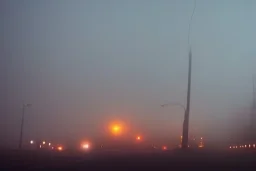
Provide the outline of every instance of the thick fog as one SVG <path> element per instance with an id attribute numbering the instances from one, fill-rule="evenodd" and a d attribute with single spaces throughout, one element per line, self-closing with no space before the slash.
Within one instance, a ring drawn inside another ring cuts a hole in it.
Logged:
<path id="1" fill-rule="evenodd" d="M 156 1 L 140 0 L 4 0 L 0 2 L 2 24 L 1 31 L 1 82 L 0 89 L 1 93 L 0 124 L 1 145 L 7 145 L 16 146 L 18 142 L 22 110 L 22 104 L 31 103 L 31 107 L 25 110 L 24 142 L 30 139 L 49 139 L 61 142 L 78 140 L 88 137 L 95 139 L 106 136 L 105 127 L 114 120 L 119 120 L 125 123 L 128 129 L 127 135 L 141 134 L 155 141 L 178 141 L 181 134 L 184 112 L 182 108 L 178 106 L 160 107 L 161 104 L 172 102 L 186 104 L 188 61 L 188 27 L 194 4 L 193 0 L 160 0 Z M 211 1 L 197 0 L 196 8 L 193 19 L 190 38 L 193 58 L 192 67 L 191 101 L 190 122 L 190 134 L 197 137 L 204 136 L 208 141 L 217 142 L 226 142 L 244 128 L 248 123 L 250 110 L 252 103 L 252 76 L 255 72 L 256 52 L 255 44 L 256 36 L 255 31 L 256 1 L 220 0 Z"/>

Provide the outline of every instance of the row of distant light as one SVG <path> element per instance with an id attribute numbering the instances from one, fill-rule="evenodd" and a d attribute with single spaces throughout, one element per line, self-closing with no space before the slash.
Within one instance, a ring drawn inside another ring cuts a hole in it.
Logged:
<path id="1" fill-rule="evenodd" d="M 35 143 L 32 139 L 30 142 L 30 144 L 34 144 Z M 47 143 L 44 141 L 42 141 L 42 144 L 45 145 Z M 48 143 L 49 146 L 51 146 L 51 143 Z"/>
<path id="2" fill-rule="evenodd" d="M 231 146 L 229 147 L 230 149 L 233 148 L 248 148 L 246 147 L 250 148 L 252 147 L 255 148 L 256 146 L 254 143 L 253 145 L 249 144 L 248 146 L 246 145 L 235 146 Z"/>
<path id="3" fill-rule="evenodd" d="M 58 146 L 57 149 L 58 151 L 62 151 L 63 149 L 63 147 L 62 146 Z M 42 144 L 39 145 L 39 148 L 41 148 L 43 147 L 41 146 L 46 144 L 46 141 L 42 141 Z M 50 142 L 48 144 L 50 148 L 51 146 L 52 151 L 54 148 Z M 31 145 L 35 143 L 34 140 L 31 140 L 30 143 Z"/>
<path id="4" fill-rule="evenodd" d="M 81 146 L 82 149 L 86 150 L 90 148 L 90 145 L 87 141 L 86 143 L 82 143 Z M 57 149 L 58 151 L 62 151 L 63 149 L 63 147 L 62 146 L 58 146 Z M 137 136 L 136 138 L 139 142 L 141 140 L 141 136 Z M 162 150 L 167 150 L 167 146 L 162 146 Z M 30 144 L 34 144 L 35 143 L 32 139 L 30 142 Z M 44 145 L 47 143 L 44 141 L 42 141 L 42 144 Z M 49 146 L 51 146 L 51 143 L 48 143 Z M 41 143 L 39 147 L 42 148 L 42 147 Z M 53 145 L 52 148 L 53 149 L 54 149 Z M 154 148 L 156 148 L 155 145 Z"/>
<path id="5" fill-rule="evenodd" d="M 82 143 L 81 146 L 82 149 L 86 150 L 90 148 L 90 145 L 87 141 L 86 143 Z M 63 149 L 63 147 L 62 146 L 58 146 L 57 149 L 58 151 L 62 151 Z M 136 140 L 140 141 L 142 139 L 141 136 L 137 136 L 136 139 Z M 167 146 L 162 146 L 162 150 L 167 150 Z M 30 142 L 30 144 L 34 144 L 35 143 L 32 139 Z M 42 141 L 42 144 L 44 145 L 47 143 L 44 141 Z M 49 141 L 48 145 L 51 146 L 52 145 Z M 42 148 L 42 147 L 41 143 L 39 147 Z M 52 148 L 53 149 L 54 149 L 53 145 Z M 155 145 L 154 148 L 156 148 Z M 255 144 L 254 145 L 255 147 Z M 230 147 L 231 149 L 231 146 Z"/>
<path id="6" fill-rule="evenodd" d="M 140 141 L 138 140 L 141 140 L 141 136 L 137 136 L 136 139 L 136 140 Z M 34 141 L 32 140 L 31 139 L 30 144 L 34 144 Z M 44 141 L 41 143 L 44 145 L 47 143 Z M 51 143 L 49 143 L 49 146 L 51 146 Z"/>
<path id="7" fill-rule="evenodd" d="M 81 143 L 81 148 L 85 150 L 89 149 L 90 147 L 90 143 L 86 142 L 82 142 L 84 143 Z M 57 150 L 60 151 L 64 150 L 63 149 L 63 146 L 57 146 Z M 46 145 L 46 141 L 42 141 L 42 142 L 39 147 L 40 148 L 42 148 L 42 145 Z M 50 142 L 48 144 L 50 148 L 51 146 L 51 149 L 55 149 L 54 148 Z M 31 145 L 35 143 L 32 139 L 30 142 Z M 139 140 L 142 138 L 138 137 L 136 138 Z"/>

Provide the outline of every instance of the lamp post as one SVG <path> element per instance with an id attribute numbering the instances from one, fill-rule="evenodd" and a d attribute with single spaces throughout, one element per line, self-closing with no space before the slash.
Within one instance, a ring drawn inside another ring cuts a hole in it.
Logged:
<path id="1" fill-rule="evenodd" d="M 31 106 L 31 104 L 23 104 L 22 110 L 22 114 L 21 125 L 20 132 L 19 145 L 19 149 L 22 149 L 22 145 L 23 135 L 23 131 L 24 121 L 25 109 Z"/>
<path id="2" fill-rule="evenodd" d="M 187 104 L 184 117 L 183 127 L 182 144 L 182 148 L 184 149 L 188 148 L 188 143 L 189 127 L 189 121 L 190 105 L 190 99 L 191 83 L 191 77 L 192 61 L 192 54 L 191 49 L 190 47 L 189 56 L 189 62 L 188 75 L 188 79 L 187 96 Z"/>
<path id="3" fill-rule="evenodd" d="M 181 146 L 184 150 L 185 149 L 188 147 L 188 142 L 189 126 L 189 120 L 190 104 L 190 97 L 191 81 L 191 77 L 192 61 L 192 53 L 190 48 L 189 55 L 189 60 L 188 75 L 188 79 L 187 96 L 187 103 L 186 107 L 181 104 L 177 103 L 172 103 L 160 105 L 163 107 L 173 105 L 179 106 L 183 108 L 185 113 L 184 116 L 183 126 L 182 137 L 182 142 Z"/>

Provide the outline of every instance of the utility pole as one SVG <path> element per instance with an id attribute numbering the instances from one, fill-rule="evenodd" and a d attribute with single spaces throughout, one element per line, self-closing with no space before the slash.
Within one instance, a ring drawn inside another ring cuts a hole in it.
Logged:
<path id="1" fill-rule="evenodd" d="M 256 88 L 255 85 L 256 78 L 254 75 L 252 79 L 253 83 L 253 108 L 256 108 L 256 95 L 255 92 L 256 94 L 255 89 Z"/>
<path id="2" fill-rule="evenodd" d="M 191 81 L 191 77 L 192 61 L 192 55 L 191 48 L 190 46 L 189 55 L 189 59 L 188 76 L 188 81 L 187 98 L 187 104 L 184 117 L 183 127 L 182 144 L 182 148 L 185 149 L 188 147 L 188 142 L 189 126 L 189 120 L 190 104 L 190 97 Z"/>
<path id="3" fill-rule="evenodd" d="M 252 78 L 253 84 L 253 102 L 250 121 L 251 122 L 250 125 L 250 139 L 253 141 L 255 141 L 256 137 L 254 132 L 255 130 L 256 113 L 256 89 L 255 84 L 256 78 L 254 74 Z"/>
<path id="4" fill-rule="evenodd" d="M 30 107 L 32 105 L 30 104 L 23 104 L 22 111 L 21 127 L 20 132 L 19 147 L 19 149 L 22 149 L 22 145 L 23 135 L 23 129 L 24 121 L 25 109 L 26 107 Z"/>

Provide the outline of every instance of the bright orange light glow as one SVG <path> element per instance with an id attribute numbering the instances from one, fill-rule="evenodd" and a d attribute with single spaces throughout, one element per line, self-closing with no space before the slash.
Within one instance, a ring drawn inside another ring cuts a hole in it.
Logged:
<path id="1" fill-rule="evenodd" d="M 167 146 L 163 146 L 162 148 L 163 150 L 167 150 Z"/>
<path id="2" fill-rule="evenodd" d="M 45 144 L 47 142 L 43 141 L 42 144 Z"/>
<path id="3" fill-rule="evenodd" d="M 141 140 L 141 136 L 137 136 L 136 138 L 137 140 Z"/>
<path id="4" fill-rule="evenodd" d="M 90 145 L 86 144 L 82 146 L 84 147 L 82 148 L 88 149 L 90 147 L 88 146 Z"/>
<path id="5" fill-rule="evenodd" d="M 89 143 L 85 143 L 81 144 L 82 149 L 85 149 L 83 150 L 89 149 L 90 146 Z"/>
<path id="6" fill-rule="evenodd" d="M 118 125 L 114 125 L 116 126 L 113 126 L 113 131 L 116 132 L 120 131 L 120 127 Z"/>
<path id="7" fill-rule="evenodd" d="M 117 119 L 113 119 L 115 120 L 110 121 L 107 126 L 106 129 L 107 127 L 107 132 L 114 136 L 122 136 L 120 135 L 124 136 L 129 130 L 129 128 L 127 124 L 128 123 L 122 122 L 124 121 Z"/>
<path id="8" fill-rule="evenodd" d="M 62 151 L 63 149 L 63 147 L 62 146 L 58 146 L 57 150 L 58 148 L 58 151 Z"/>
<path id="9" fill-rule="evenodd" d="M 117 124 L 115 124 L 111 126 L 111 130 L 112 134 L 116 135 L 120 135 L 122 131 L 121 126 Z"/>

